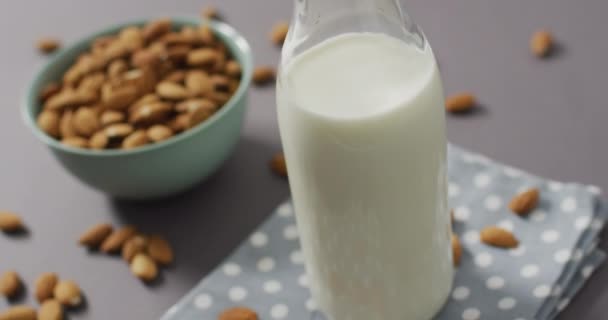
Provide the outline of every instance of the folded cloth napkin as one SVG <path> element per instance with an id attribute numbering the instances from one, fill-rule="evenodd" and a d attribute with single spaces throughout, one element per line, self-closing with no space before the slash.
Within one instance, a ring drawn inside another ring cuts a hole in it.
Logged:
<path id="1" fill-rule="evenodd" d="M 606 208 L 599 199 L 599 188 L 544 180 L 520 170 L 497 163 L 479 155 L 451 146 L 448 153 L 449 173 L 449 202 L 454 211 L 454 232 L 460 236 L 464 249 L 461 264 L 457 270 L 451 296 L 441 312 L 436 316 L 436 320 L 475 319 L 510 320 L 537 320 L 554 319 L 578 291 L 605 257 L 604 253 L 597 249 L 598 236 L 608 216 Z M 222 310 L 237 305 L 246 305 L 257 311 L 261 319 L 321 319 L 309 292 L 292 205 L 286 201 L 224 262 L 163 316 L 163 320 L 217 319 Z M 519 248 L 508 250 L 490 247 L 479 241 L 479 230 L 488 225 L 496 225 L 512 231 L 520 241 Z M 508 203 L 514 195 L 531 187 L 540 188 L 541 198 L 538 208 L 527 217 L 523 218 L 509 212 Z"/>

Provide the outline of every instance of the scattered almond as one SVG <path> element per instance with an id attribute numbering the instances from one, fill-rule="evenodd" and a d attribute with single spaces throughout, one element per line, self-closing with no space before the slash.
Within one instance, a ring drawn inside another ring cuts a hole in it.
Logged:
<path id="1" fill-rule="evenodd" d="M 79 286 L 74 281 L 68 280 L 62 280 L 55 286 L 54 291 L 54 298 L 60 303 L 65 306 L 70 307 L 75 307 L 81 304 L 82 300 L 81 290 Z"/>
<path id="2" fill-rule="evenodd" d="M 64 320 L 64 315 L 63 306 L 56 300 L 48 300 L 42 303 L 38 312 L 38 320 Z"/>
<path id="3" fill-rule="evenodd" d="M 549 31 L 545 30 L 539 30 L 532 35 L 530 42 L 530 49 L 535 56 L 542 58 L 546 57 L 550 54 L 553 47 L 553 36 Z"/>
<path id="4" fill-rule="evenodd" d="M 473 109 L 476 104 L 476 100 L 474 96 L 470 93 L 459 93 L 461 94 L 454 95 L 446 99 L 446 108 L 448 112 L 455 113 L 462 113 L 467 112 Z"/>
<path id="5" fill-rule="evenodd" d="M 79 244 L 92 248 L 98 247 L 112 232 L 114 228 L 110 224 L 104 223 L 100 223 L 90 228 L 82 234 L 78 240 Z"/>
<path id="6" fill-rule="evenodd" d="M 153 235 L 148 238 L 147 248 L 147 252 L 150 257 L 160 265 L 168 265 L 172 263 L 174 258 L 173 250 L 167 240 L 162 237 L 157 235 Z"/>
<path id="7" fill-rule="evenodd" d="M 282 45 L 284 42 L 286 38 L 289 28 L 289 24 L 283 21 L 276 24 L 275 25 L 272 30 L 270 34 L 270 38 L 273 43 L 277 45 Z"/>
<path id="8" fill-rule="evenodd" d="M 216 8 L 213 6 L 205 6 L 201 11 L 201 15 L 203 18 L 212 19 L 217 19 L 219 16 L 217 8 Z"/>
<path id="9" fill-rule="evenodd" d="M 274 68 L 267 66 L 260 66 L 255 69 L 253 75 L 253 82 L 258 85 L 263 85 L 272 82 L 275 78 L 275 72 Z"/>
<path id="10" fill-rule="evenodd" d="M 34 308 L 24 305 L 17 305 L 10 308 L 0 313 L 0 320 L 37 320 L 36 310 Z"/>
<path id="11" fill-rule="evenodd" d="M 122 249 L 122 247 L 126 241 L 127 241 L 137 233 L 136 227 L 128 225 L 116 230 L 112 233 L 102 242 L 101 247 L 101 251 L 107 253 L 112 253 L 117 252 Z"/>
<path id="12" fill-rule="evenodd" d="M 54 294 L 54 290 L 59 280 L 57 273 L 48 272 L 40 275 L 36 280 L 34 286 L 35 286 L 35 290 L 34 294 L 39 303 L 41 303 L 47 300 L 52 298 Z"/>
<path id="13" fill-rule="evenodd" d="M 509 204 L 509 208 L 515 213 L 521 216 L 524 216 L 528 214 L 532 211 L 537 207 L 540 195 L 540 191 L 536 188 L 532 188 L 515 196 Z"/>
<path id="14" fill-rule="evenodd" d="M 286 161 L 283 153 L 278 153 L 273 156 L 273 157 L 270 162 L 270 166 L 273 171 L 277 174 L 283 177 L 287 177 L 287 170 Z"/>
<path id="15" fill-rule="evenodd" d="M 36 46 L 40 52 L 48 54 L 53 52 L 59 48 L 60 47 L 60 43 L 57 39 L 48 37 L 44 37 L 39 39 Z"/>
<path id="16" fill-rule="evenodd" d="M 259 320 L 257 313 L 251 309 L 244 307 L 234 307 L 224 311 L 219 315 L 218 320 Z"/>
<path id="17" fill-rule="evenodd" d="M 11 212 L 5 211 L 0 211 L 0 231 L 7 232 L 15 232 L 23 230 L 25 227 L 23 223 L 21 218 L 16 214 Z"/>
<path id="18" fill-rule="evenodd" d="M 461 259 L 462 255 L 462 250 L 463 250 L 459 239 L 457 235 L 452 233 L 451 240 L 453 256 L 453 262 L 454 266 L 459 266 L 460 264 Z"/>
<path id="19" fill-rule="evenodd" d="M 481 241 L 489 245 L 502 248 L 515 248 L 518 246 L 519 242 L 511 232 L 505 229 L 499 227 L 493 226 L 482 229 L 480 233 L 480 237 Z"/>
<path id="20" fill-rule="evenodd" d="M 151 281 L 157 278 L 158 274 L 158 268 L 155 262 L 148 256 L 142 253 L 140 253 L 135 255 L 135 256 L 132 260 L 130 269 L 133 274 L 139 278 L 144 281 Z"/>
<path id="21" fill-rule="evenodd" d="M 22 282 L 17 272 L 13 271 L 8 271 L 0 276 L 0 293 L 8 298 L 13 298 L 18 295 L 22 288 Z"/>
<path id="22" fill-rule="evenodd" d="M 127 241 L 124 245 L 122 249 L 122 257 L 126 262 L 130 263 L 137 254 L 146 252 L 147 247 L 148 243 L 147 239 L 142 235 L 136 235 Z"/>

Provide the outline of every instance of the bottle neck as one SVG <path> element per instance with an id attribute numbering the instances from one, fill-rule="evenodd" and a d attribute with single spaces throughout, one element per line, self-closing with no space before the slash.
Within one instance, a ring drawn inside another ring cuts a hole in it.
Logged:
<path id="1" fill-rule="evenodd" d="M 293 20 L 288 38 L 283 49 L 283 58 L 292 57 L 305 50 L 329 38 L 346 33 L 360 32 L 383 33 L 415 45 L 421 48 L 425 47 L 425 40 L 422 33 L 402 8 L 399 0 L 295 0 Z"/>

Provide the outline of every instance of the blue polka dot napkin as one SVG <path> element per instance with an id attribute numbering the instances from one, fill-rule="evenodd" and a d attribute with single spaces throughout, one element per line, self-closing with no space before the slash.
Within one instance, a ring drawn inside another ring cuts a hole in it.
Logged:
<path id="1" fill-rule="evenodd" d="M 435 320 L 475 320 L 479 319 L 506 320 L 538 320 L 553 319 L 562 311 L 606 256 L 597 248 L 598 236 L 605 223 L 608 213 L 598 196 L 600 191 L 597 187 L 543 180 L 520 170 L 497 163 L 482 156 L 449 146 L 449 200 L 454 212 L 454 232 L 460 236 L 464 249 L 462 260 L 455 277 L 451 297 Z M 222 310 L 237 305 L 250 307 L 258 312 L 261 319 L 292 319 L 297 320 L 322 319 L 310 294 L 292 206 L 288 202 L 283 204 L 223 263 L 163 316 L 163 320 L 215 319 Z M 479 241 L 479 230 L 488 225 L 496 225 L 512 231 L 520 241 L 519 248 L 507 250 L 490 247 Z M 508 211 L 508 203 L 514 195 L 532 186 L 541 189 L 540 205 L 528 217 L 522 218 Z"/>

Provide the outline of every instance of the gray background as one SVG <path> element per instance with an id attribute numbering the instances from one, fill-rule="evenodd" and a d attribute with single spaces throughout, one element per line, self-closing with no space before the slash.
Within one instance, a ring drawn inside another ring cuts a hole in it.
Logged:
<path id="1" fill-rule="evenodd" d="M 0 208 L 21 212 L 32 232 L 29 236 L 13 238 L 0 235 L 0 271 L 16 268 L 29 284 L 43 271 L 58 271 L 63 277 L 77 280 L 86 292 L 88 307 L 75 313 L 73 319 L 156 319 L 214 267 L 254 229 L 288 193 L 287 182 L 268 173 L 267 160 L 280 148 L 272 88 L 251 90 L 249 109 L 242 140 L 235 154 L 217 174 L 188 193 L 168 200 L 139 204 L 114 201 L 84 186 L 64 172 L 47 151 L 22 124 L 19 112 L 21 97 L 34 73 L 46 61 L 32 48 L 36 38 L 45 35 L 59 36 L 66 43 L 113 23 L 146 17 L 169 15 L 197 15 L 202 2 L 190 0 L 174 1 L 148 0 L 144 1 L 20 0 L 0 2 L 0 39 L 2 46 L 0 65 Z M 605 122 L 608 118 L 608 107 L 605 98 L 608 87 L 608 46 L 605 20 L 608 4 L 606 0 L 510 0 L 405 0 L 410 13 L 424 29 L 438 57 L 447 93 L 469 90 L 475 92 L 483 106 L 480 113 L 448 118 L 449 138 L 452 142 L 539 175 L 561 180 L 595 184 L 608 190 L 608 155 Z M 145 286 L 131 276 L 127 267 L 121 260 L 88 253 L 75 245 L 78 235 L 91 224 L 106 221 L 137 224 L 145 231 L 166 234 L 175 245 L 178 262 L 153 286 Z M 215 0 L 206 3 L 216 3 L 227 19 L 251 41 L 258 64 L 276 64 L 280 52 L 267 41 L 268 31 L 277 20 L 290 18 L 291 0 Z M 608 309 L 608 267 L 602 267 L 560 319 L 600 319 Z M 529 55 L 528 36 L 539 27 L 551 28 L 562 47 L 553 59 L 539 61 Z"/>

